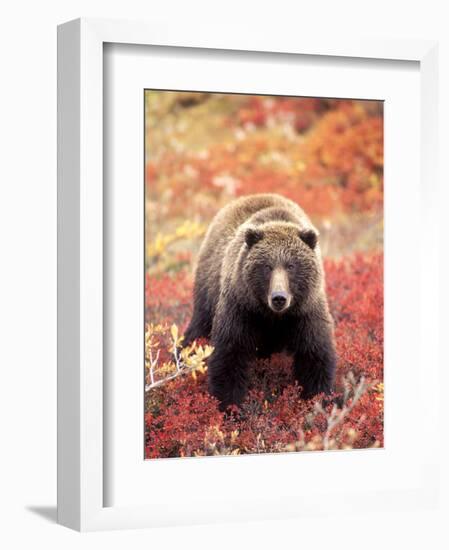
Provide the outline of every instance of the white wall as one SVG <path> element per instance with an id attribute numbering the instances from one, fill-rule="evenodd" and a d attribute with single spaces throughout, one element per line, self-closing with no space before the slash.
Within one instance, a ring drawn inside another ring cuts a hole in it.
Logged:
<path id="1" fill-rule="evenodd" d="M 321 520 L 231 526 L 180 528 L 169 530 L 103 533 L 79 535 L 56 525 L 41 516 L 55 516 L 56 486 L 56 99 L 56 24 L 81 16 L 113 17 L 131 19 L 149 19 L 155 16 L 169 26 L 171 18 L 181 18 L 188 25 L 205 25 L 214 20 L 229 21 L 231 36 L 233 20 L 246 22 L 249 34 L 253 25 L 266 27 L 267 31 L 300 33 L 315 28 L 317 34 L 358 31 L 368 35 L 421 37 L 440 39 L 446 68 L 441 83 L 441 98 L 448 98 L 449 41 L 444 3 L 431 0 L 417 2 L 376 0 L 371 2 L 349 1 L 233 1 L 213 2 L 161 0 L 157 2 L 132 0 L 68 0 L 60 2 L 18 0 L 3 3 L 1 10 L 0 119 L 0 222 L 1 226 L 0 267 L 0 384 L 0 545 L 6 549 L 36 545 L 48 548 L 95 548 L 100 544 L 110 548 L 143 545 L 154 547 L 210 548 L 275 547 L 312 545 L 318 548 L 376 548 L 385 543 L 387 534 L 408 548 L 446 548 L 448 535 L 441 515 L 431 512 L 419 518 L 401 515 L 399 510 L 397 517 L 363 517 L 330 520 L 325 526 Z M 443 130 L 449 121 L 447 104 L 441 100 L 440 113 Z M 448 137 L 441 131 L 441 151 L 449 152 Z M 446 261 L 441 279 L 449 280 Z M 447 187 L 441 205 L 447 204 Z M 445 155 L 441 154 L 440 165 L 444 167 Z"/>

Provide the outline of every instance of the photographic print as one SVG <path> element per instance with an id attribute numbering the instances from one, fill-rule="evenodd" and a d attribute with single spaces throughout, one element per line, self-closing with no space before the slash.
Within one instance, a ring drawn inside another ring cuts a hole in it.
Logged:
<path id="1" fill-rule="evenodd" d="M 330 450 L 369 449 L 383 447 L 383 101 L 367 100 L 251 95 L 181 91 L 144 90 L 145 117 L 145 423 L 144 446 L 146 459 Z"/>

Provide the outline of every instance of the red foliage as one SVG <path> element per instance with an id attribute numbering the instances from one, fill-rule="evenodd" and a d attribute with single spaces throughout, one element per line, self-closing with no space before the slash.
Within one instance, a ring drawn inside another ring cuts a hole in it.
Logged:
<path id="1" fill-rule="evenodd" d="M 302 442 L 300 449 L 321 449 L 327 424 L 323 414 L 317 413 L 313 406 L 318 399 L 306 401 L 300 400 L 300 390 L 292 378 L 289 358 L 279 354 L 268 360 L 254 361 L 251 373 L 251 390 L 243 404 L 226 415 L 218 411 L 216 400 L 208 394 L 206 376 L 180 377 L 150 391 L 146 402 L 146 458 L 216 454 L 271 452 L 297 449 L 298 442 Z M 369 382 L 383 382 L 383 269 L 382 254 L 369 255 L 359 255 L 343 260 L 326 260 L 325 265 L 328 295 L 336 326 L 336 339 L 339 359 L 337 373 L 337 393 L 343 392 L 342 380 L 351 371 L 357 378 L 364 376 Z M 383 445 L 383 392 L 373 385 L 331 434 L 335 441 L 335 448 L 362 448 Z M 167 322 L 168 318 L 183 325 L 189 312 L 192 285 L 190 275 L 179 273 L 174 277 L 164 276 L 147 280 L 147 304 L 153 322 Z"/>
<path id="2" fill-rule="evenodd" d="M 174 321 L 182 331 L 191 313 L 192 292 L 193 282 L 192 276 L 188 271 L 184 270 L 173 273 L 166 273 L 158 275 L 146 275 L 145 296 L 146 307 L 145 308 L 147 322 L 172 324 Z"/>
<path id="3" fill-rule="evenodd" d="M 317 119 L 319 112 L 326 108 L 326 101 L 316 98 L 302 98 L 280 97 L 275 99 L 259 96 L 250 96 L 245 105 L 238 111 L 238 122 L 244 126 L 250 124 L 257 126 L 264 126 L 268 124 L 272 121 L 280 122 L 285 121 L 292 122 L 294 127 L 298 132 L 302 132 L 308 129 L 313 122 Z"/>
<path id="4" fill-rule="evenodd" d="M 363 107 L 358 102 L 344 101 L 335 102 L 311 98 L 267 98 L 254 96 L 249 99 L 228 122 L 229 126 L 236 127 L 242 134 L 239 139 L 225 140 L 213 143 L 204 151 L 167 149 L 158 158 L 147 163 L 146 178 L 149 197 L 157 197 L 162 217 L 164 206 L 174 216 L 185 216 L 186 203 L 199 219 L 209 220 L 228 197 L 263 192 L 278 192 L 298 202 L 311 216 L 331 216 L 340 213 L 381 211 L 383 198 L 383 120 L 380 113 L 369 108 L 369 102 Z M 272 120 L 278 125 L 284 120 L 295 135 L 284 132 L 268 132 Z M 220 182 L 222 176 L 233 178 L 235 184 L 227 191 Z M 247 128 L 252 125 L 260 131 L 254 132 Z"/>
<path id="5" fill-rule="evenodd" d="M 209 426 L 221 426 L 223 420 L 222 415 L 218 410 L 214 399 L 206 392 L 195 391 L 195 385 L 190 378 L 186 384 L 186 379 L 181 380 L 174 392 L 171 388 L 165 388 L 164 392 L 160 392 L 164 397 L 163 405 L 165 412 L 159 404 L 159 415 L 147 411 L 145 418 L 147 432 L 145 453 L 147 458 L 152 458 L 164 456 L 189 456 L 204 445 L 204 440 Z"/>

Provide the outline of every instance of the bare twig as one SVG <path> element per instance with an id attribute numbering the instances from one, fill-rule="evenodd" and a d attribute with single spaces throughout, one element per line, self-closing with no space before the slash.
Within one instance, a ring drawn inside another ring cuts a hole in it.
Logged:
<path id="1" fill-rule="evenodd" d="M 323 437 L 323 449 L 327 451 L 330 447 L 330 437 L 336 426 L 342 423 L 345 418 L 353 409 L 367 389 L 374 384 L 366 382 L 364 377 L 361 377 L 359 383 L 355 386 L 355 380 L 351 372 L 348 380 L 345 380 L 344 399 L 344 406 L 340 409 L 334 404 L 330 413 L 327 413 L 319 402 L 315 405 L 317 412 L 321 413 L 325 416 L 327 424 L 326 432 Z M 355 387 L 353 396 L 351 403 L 347 406 L 347 401 L 350 391 L 350 386 Z"/>
<path id="2" fill-rule="evenodd" d="M 152 385 L 154 382 L 154 370 L 158 362 L 160 354 L 160 350 L 158 348 L 155 359 L 153 356 L 151 346 L 149 350 L 150 370 L 150 375 Z"/>
<path id="3" fill-rule="evenodd" d="M 190 369 L 180 370 L 176 371 L 175 373 L 164 378 L 146 385 L 145 388 L 145 392 L 160 386 L 164 384 L 169 381 L 174 379 L 181 375 L 186 374 L 194 369 L 192 368 L 188 368 Z"/>

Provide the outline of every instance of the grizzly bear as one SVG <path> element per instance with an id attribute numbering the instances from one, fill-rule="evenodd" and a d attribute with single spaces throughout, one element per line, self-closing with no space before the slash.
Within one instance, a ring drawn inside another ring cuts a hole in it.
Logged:
<path id="1" fill-rule="evenodd" d="M 302 389 L 301 397 L 309 398 L 321 392 L 332 393 L 336 361 L 332 321 L 325 292 L 323 268 L 317 231 L 303 210 L 293 202 L 277 194 L 256 194 L 237 199 L 220 210 L 211 223 L 201 247 L 195 276 L 193 316 L 185 334 L 185 346 L 200 337 L 210 338 L 214 349 L 208 364 L 208 384 L 210 393 L 219 400 L 221 411 L 231 404 L 240 405 L 246 394 L 248 365 L 256 357 L 269 357 L 272 353 L 285 352 L 293 356 L 293 373 Z"/>

